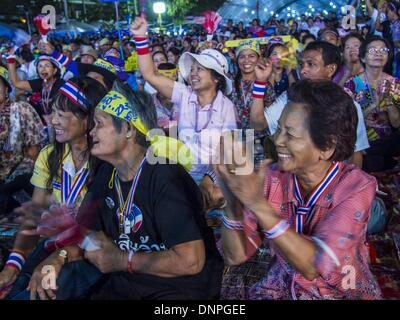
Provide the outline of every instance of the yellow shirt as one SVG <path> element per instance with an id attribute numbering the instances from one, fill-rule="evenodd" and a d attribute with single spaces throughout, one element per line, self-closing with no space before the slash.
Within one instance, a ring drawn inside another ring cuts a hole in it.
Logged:
<path id="1" fill-rule="evenodd" d="M 131 55 L 125 62 L 125 71 L 128 72 L 133 72 L 138 70 L 138 56 L 136 51 L 131 54 Z"/>
<path id="2" fill-rule="evenodd" d="M 44 189 L 48 189 L 47 184 L 50 175 L 48 163 L 48 158 L 50 154 L 54 148 L 53 145 L 48 145 L 42 149 L 35 163 L 33 174 L 30 181 L 35 187 Z M 77 173 L 76 171 L 72 156 L 68 145 L 67 144 L 64 153 L 62 162 L 62 166 L 71 178 L 71 186 L 74 185 L 80 174 L 84 169 L 88 169 L 88 163 L 87 161 Z M 58 204 L 62 202 L 61 187 L 61 178 L 62 173 L 60 167 L 58 174 L 59 178 L 54 177 L 51 186 L 52 197 L 54 202 Z M 85 185 L 76 200 L 75 204 L 79 207 L 87 191 L 87 187 Z"/>

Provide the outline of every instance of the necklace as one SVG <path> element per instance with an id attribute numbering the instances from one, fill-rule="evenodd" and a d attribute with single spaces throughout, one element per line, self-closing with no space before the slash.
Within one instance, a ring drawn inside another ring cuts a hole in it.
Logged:
<path id="1" fill-rule="evenodd" d="M 242 97 L 243 101 L 245 106 L 247 106 L 247 102 L 250 100 L 249 97 L 251 91 L 249 89 L 250 87 L 251 89 L 254 82 L 255 81 L 251 81 L 247 87 L 245 91 L 245 89 L 243 84 L 244 80 L 241 80 L 240 82 Z"/>
<path id="2" fill-rule="evenodd" d="M 48 85 L 46 80 L 43 80 L 42 93 L 42 99 L 44 112 L 45 114 L 49 114 L 49 104 L 51 91 L 54 83 L 54 80 L 52 80 Z"/>
<path id="3" fill-rule="evenodd" d="M 382 92 L 381 91 L 382 79 L 382 75 L 380 78 L 378 88 L 379 89 L 375 90 L 379 92 L 378 98 L 377 96 L 378 100 L 377 102 L 375 96 L 374 91 L 370 83 L 367 72 L 366 71 L 364 72 L 367 83 L 367 89 L 370 95 L 370 97 L 373 103 L 375 103 L 377 106 L 379 103 L 379 101 L 381 97 Z"/>
<path id="4" fill-rule="evenodd" d="M 207 113 L 207 121 L 203 127 L 199 129 L 199 123 L 198 125 L 199 117 L 199 106 L 195 105 L 196 110 L 195 115 L 195 132 L 198 133 L 207 128 L 209 124 L 211 121 L 214 104 L 215 101 L 218 94 L 219 93 L 217 93 L 214 98 Z"/>
<path id="5" fill-rule="evenodd" d="M 115 189 L 117 193 L 119 201 L 119 210 L 118 208 L 117 213 L 119 220 L 119 228 L 120 234 L 129 234 L 131 231 L 136 232 L 140 228 L 142 221 L 142 215 L 139 209 L 133 202 L 134 197 L 136 189 L 142 170 L 146 157 L 146 155 L 141 162 L 139 168 L 134 177 L 130 190 L 125 202 L 123 196 L 121 189 L 119 180 L 118 175 L 114 168 L 114 179 Z"/>

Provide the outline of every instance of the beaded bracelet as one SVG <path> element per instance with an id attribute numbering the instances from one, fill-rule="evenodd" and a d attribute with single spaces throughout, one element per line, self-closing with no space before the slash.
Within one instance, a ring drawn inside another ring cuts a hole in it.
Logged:
<path id="1" fill-rule="evenodd" d="M 253 98 L 262 99 L 263 99 L 266 91 L 267 82 L 258 81 L 256 80 L 253 85 Z"/>
<path id="2" fill-rule="evenodd" d="M 242 221 L 235 221 L 230 219 L 225 216 L 227 215 L 223 215 L 222 218 L 222 222 L 224 226 L 228 229 L 233 230 L 242 230 L 244 229 L 244 225 Z"/>
<path id="3" fill-rule="evenodd" d="M 149 54 L 150 52 L 148 38 L 146 37 L 134 37 L 136 48 L 138 55 L 142 55 Z"/>
<path id="4" fill-rule="evenodd" d="M 287 220 L 282 219 L 272 228 L 268 230 L 263 230 L 263 232 L 266 238 L 271 240 L 277 238 L 283 234 L 288 230 L 290 226 Z"/>

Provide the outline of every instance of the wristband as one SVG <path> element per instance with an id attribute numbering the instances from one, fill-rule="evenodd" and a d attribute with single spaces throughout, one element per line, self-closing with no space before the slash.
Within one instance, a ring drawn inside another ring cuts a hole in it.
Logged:
<path id="1" fill-rule="evenodd" d="M 138 55 L 142 55 L 149 54 L 150 52 L 148 38 L 146 37 L 134 37 L 136 48 Z"/>
<path id="2" fill-rule="evenodd" d="M 222 218 L 222 222 L 224 226 L 228 229 L 233 230 L 243 230 L 244 228 L 243 222 L 241 221 L 235 221 L 230 219 L 225 216 L 227 215 L 223 215 Z"/>
<path id="3" fill-rule="evenodd" d="M 272 228 L 268 230 L 263 230 L 263 232 L 266 238 L 271 240 L 279 237 L 285 233 L 289 228 L 290 226 L 287 220 L 284 220 L 282 219 Z"/>
<path id="4" fill-rule="evenodd" d="M 14 64 L 16 60 L 16 56 L 14 55 L 10 55 L 6 58 L 6 62 L 9 64 Z"/>
<path id="5" fill-rule="evenodd" d="M 262 99 L 263 99 L 265 94 L 267 83 L 267 82 L 258 81 L 256 80 L 253 85 L 253 98 Z"/>
<path id="6" fill-rule="evenodd" d="M 12 267 L 18 270 L 18 272 L 21 272 L 22 268 L 25 263 L 26 259 L 24 254 L 21 252 L 15 251 L 15 250 L 11 252 L 9 256 L 5 266 Z"/>

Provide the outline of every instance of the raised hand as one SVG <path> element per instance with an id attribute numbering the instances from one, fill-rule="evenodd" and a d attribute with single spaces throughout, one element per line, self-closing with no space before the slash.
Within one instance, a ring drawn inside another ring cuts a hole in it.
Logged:
<path id="1" fill-rule="evenodd" d="M 136 17 L 130 27 L 130 32 L 133 36 L 137 37 L 141 36 L 142 37 L 146 36 L 147 30 L 147 22 L 145 18 L 140 17 Z"/>
<path id="2" fill-rule="evenodd" d="M 272 72 L 272 62 L 269 60 L 265 58 L 260 58 L 255 68 L 255 70 L 256 80 L 264 82 L 267 82 Z"/>

